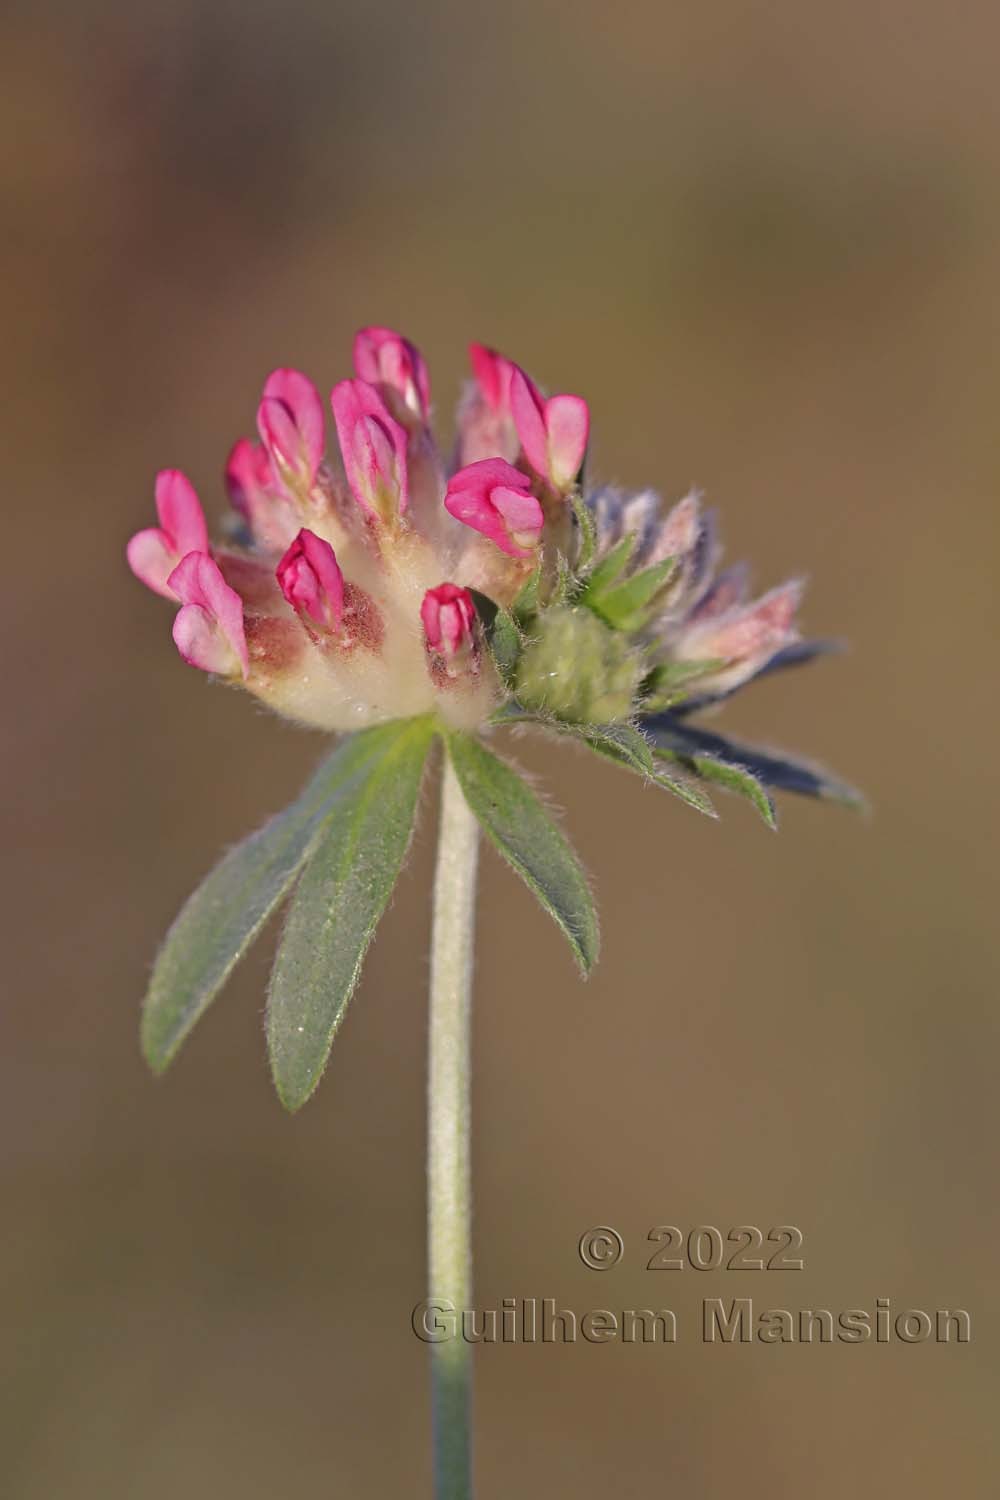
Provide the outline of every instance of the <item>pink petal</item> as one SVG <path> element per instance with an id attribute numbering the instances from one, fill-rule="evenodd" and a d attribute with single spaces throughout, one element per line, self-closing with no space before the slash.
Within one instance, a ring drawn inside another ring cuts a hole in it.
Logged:
<path id="1" fill-rule="evenodd" d="M 267 451 L 261 444 L 240 438 L 234 446 L 227 461 L 224 477 L 228 495 L 235 510 L 244 517 L 255 539 L 268 549 L 277 550 L 287 546 L 298 525 L 298 510 L 275 478 Z"/>
<path id="2" fill-rule="evenodd" d="M 540 477 L 547 479 L 549 475 L 548 443 L 544 417 L 544 403 L 537 389 L 520 368 L 515 366 L 511 375 L 510 390 L 510 402 L 513 418 L 522 448 L 530 463 Z"/>
<path id="3" fill-rule="evenodd" d="M 494 457 L 476 461 L 457 471 L 448 482 L 448 491 L 461 491 L 470 490 L 484 492 L 496 485 L 529 490 L 531 486 L 531 480 L 526 474 L 501 458 Z"/>
<path id="4" fill-rule="evenodd" d="M 270 498 L 273 493 L 274 481 L 267 452 L 261 444 L 241 437 L 234 445 L 227 460 L 224 475 L 225 484 L 232 506 L 252 525 L 255 511 L 261 500 Z"/>
<path id="5" fill-rule="evenodd" d="M 521 558 L 529 556 L 538 541 L 543 523 L 543 513 L 539 500 L 530 493 L 531 481 L 526 475 L 501 459 L 485 459 L 467 466 L 451 478 L 443 504 L 450 515 L 484 535 L 508 555 Z"/>
<path id="6" fill-rule="evenodd" d="M 538 540 L 544 521 L 544 515 L 540 502 L 533 494 L 496 485 L 490 493 L 490 501 L 505 523 L 510 534 L 516 540 L 521 537 L 530 538 L 530 542 L 519 542 L 521 546 L 534 545 Z"/>
<path id="7" fill-rule="evenodd" d="M 469 345 L 469 354 L 474 376 L 480 391 L 487 403 L 495 412 L 509 411 L 511 378 L 516 367 L 511 361 L 488 346 L 475 343 Z"/>
<path id="8" fill-rule="evenodd" d="M 193 552 L 185 556 L 170 576 L 168 584 L 183 605 L 196 607 L 212 626 L 211 639 L 215 644 L 209 647 L 208 627 L 199 615 L 187 614 L 183 625 L 178 624 L 185 610 L 181 611 L 175 624 L 175 640 L 185 659 L 205 670 L 233 675 L 238 669 L 245 678 L 249 672 L 249 661 L 244 624 L 243 605 L 239 595 L 226 582 L 217 564 L 205 554 Z M 206 665 L 204 661 L 188 655 L 181 641 L 194 642 L 197 649 L 219 661 L 225 659 L 229 666 Z"/>
<path id="9" fill-rule="evenodd" d="M 169 469 L 158 472 L 155 483 L 155 504 L 163 532 L 170 538 L 178 557 L 184 556 L 188 551 L 208 551 L 208 530 L 203 510 L 194 487 L 181 470 Z"/>
<path id="10" fill-rule="evenodd" d="M 574 483 L 583 463 L 589 435 L 589 409 L 585 399 L 575 396 L 563 394 L 550 398 L 545 405 L 544 417 L 548 440 L 549 476 L 558 489 L 567 489 Z"/>
<path id="11" fill-rule="evenodd" d="M 173 600 L 175 596 L 167 581 L 177 563 L 177 555 L 168 538 L 163 531 L 157 528 L 151 528 L 136 533 L 127 544 L 126 553 L 127 562 L 134 575 L 154 592 Z"/>

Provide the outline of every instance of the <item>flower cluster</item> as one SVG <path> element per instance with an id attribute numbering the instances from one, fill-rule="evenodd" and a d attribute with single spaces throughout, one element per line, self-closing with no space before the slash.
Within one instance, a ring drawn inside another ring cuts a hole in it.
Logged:
<path id="1" fill-rule="evenodd" d="M 279 368 L 266 381 L 257 413 L 258 440 L 240 439 L 229 454 L 224 480 L 234 512 L 223 541 L 212 544 L 198 495 L 180 470 L 161 471 L 154 490 L 159 525 L 131 538 L 127 561 L 140 580 L 178 606 L 172 636 L 185 662 L 243 686 L 280 713 L 324 730 L 345 731 L 428 713 L 455 729 L 476 729 L 512 711 L 562 724 L 612 724 L 718 700 L 773 664 L 802 651 L 794 624 L 801 588 L 793 581 L 751 601 L 743 567 L 716 573 L 718 550 L 712 522 L 693 493 L 666 509 L 656 494 L 582 489 L 590 416 L 584 399 L 567 393 L 546 397 L 518 365 L 484 345 L 471 346 L 472 378 L 460 402 L 454 460 L 446 464 L 431 432 L 431 386 L 424 358 L 411 342 L 390 330 L 373 326 L 355 336 L 353 377 L 338 382 L 330 396 L 334 444 L 321 395 L 304 373 Z"/>
<path id="2" fill-rule="evenodd" d="M 154 1069 L 165 1068 L 271 913 L 288 898 L 289 912 L 271 978 L 267 1011 L 268 1049 L 279 1096 L 298 1109 L 318 1083 L 370 941 L 406 858 L 427 760 L 438 743 L 445 761 L 442 828 L 462 806 L 560 927 L 583 973 L 596 962 L 600 932 L 587 877 L 575 853 L 529 784 L 485 743 L 494 726 L 534 726 L 569 739 L 705 813 L 715 813 L 705 784 L 743 795 L 773 827 L 772 787 L 854 801 L 855 794 L 814 765 L 732 741 L 696 722 L 697 711 L 718 705 L 755 677 L 809 658 L 827 647 L 798 637 L 795 621 L 802 585 L 791 581 L 753 599 L 742 566 L 721 571 L 713 520 L 695 493 L 665 507 L 656 494 L 585 487 L 589 408 L 576 394 L 544 395 L 518 365 L 486 346 L 471 346 L 473 377 L 461 398 L 453 459 L 445 462 L 431 432 L 430 381 L 422 355 L 408 340 L 385 328 L 366 328 L 354 340 L 354 375 L 334 385 L 327 407 L 306 375 L 280 368 L 267 379 L 257 411 L 257 439 L 237 441 L 224 476 L 233 511 L 222 540 L 213 542 L 191 481 L 176 469 L 160 472 L 154 491 L 159 524 L 132 537 L 127 557 L 136 576 L 175 606 L 173 638 L 185 662 L 246 689 L 284 715 L 341 736 L 299 797 L 228 853 L 183 906 L 156 959 L 143 1013 L 143 1048 Z"/>

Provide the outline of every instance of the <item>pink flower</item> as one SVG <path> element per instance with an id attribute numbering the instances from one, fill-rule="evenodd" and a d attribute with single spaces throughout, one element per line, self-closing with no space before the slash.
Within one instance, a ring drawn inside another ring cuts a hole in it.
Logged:
<path id="1" fill-rule="evenodd" d="M 126 547 L 127 560 L 133 573 L 152 590 L 170 599 L 177 597 L 168 580 L 182 558 L 189 552 L 207 552 L 209 547 L 206 520 L 195 490 L 185 475 L 180 470 L 161 470 L 155 480 L 155 501 L 160 527 L 143 530 L 133 536 Z"/>
<path id="2" fill-rule="evenodd" d="M 469 464 L 489 457 L 500 457 L 513 462 L 521 448 L 510 409 L 510 383 L 515 366 L 510 360 L 487 346 L 474 343 L 468 347 L 475 381 L 467 389 L 458 412 L 459 443 L 458 456 L 460 464 Z"/>
<path id="3" fill-rule="evenodd" d="M 308 377 L 294 369 L 280 368 L 268 376 L 258 411 L 258 428 L 276 477 L 300 486 L 311 487 L 315 480 L 325 446 L 324 419 L 320 395 Z"/>
<path id="4" fill-rule="evenodd" d="M 432 660 L 432 675 L 436 668 L 452 679 L 463 670 L 478 671 L 479 659 L 475 607 L 469 590 L 447 582 L 425 592 L 420 611 L 427 650 Z"/>
<path id="5" fill-rule="evenodd" d="M 174 570 L 168 581 L 170 590 L 183 604 L 173 624 L 173 639 L 182 657 L 188 664 L 221 677 L 249 676 L 249 658 L 244 625 L 243 604 L 239 594 L 226 583 L 216 562 L 203 552 L 190 552 Z"/>
<path id="6" fill-rule="evenodd" d="M 284 597 L 307 626 L 318 627 L 322 632 L 335 634 L 339 631 L 343 615 L 344 599 L 343 577 L 332 546 L 309 530 L 302 528 L 278 564 L 276 575 Z"/>
<path id="7" fill-rule="evenodd" d="M 296 509 L 276 481 L 268 454 L 263 445 L 244 439 L 237 440 L 230 453 L 225 469 L 224 480 L 231 504 L 246 522 L 255 540 L 272 549 L 284 548 L 294 533 L 297 522 Z"/>
<path id="8" fill-rule="evenodd" d="M 510 382 L 510 402 L 513 418 L 523 451 L 534 470 L 559 493 L 565 493 L 574 485 L 583 463 L 589 434 L 589 408 L 581 397 L 564 394 L 545 399 L 521 369 L 515 366 Z"/>
<path id="9" fill-rule="evenodd" d="M 404 420 L 409 417 L 426 424 L 430 407 L 430 385 L 426 364 L 419 350 L 410 342 L 390 329 L 370 326 L 356 333 L 353 349 L 355 370 L 359 378 L 380 389 L 387 402 L 395 402 L 398 417 Z"/>
<path id="10" fill-rule="evenodd" d="M 493 412 L 502 415 L 509 415 L 511 379 L 516 368 L 513 362 L 492 348 L 476 343 L 469 345 L 469 355 L 477 385 L 486 403 Z"/>
<path id="11" fill-rule="evenodd" d="M 531 492 L 531 478 L 500 458 L 479 460 L 462 469 L 450 479 L 444 501 L 445 507 L 452 516 L 489 538 L 505 553 L 516 558 L 528 558 L 539 543 L 544 517 L 540 502 Z"/>
<path id="12" fill-rule="evenodd" d="M 331 392 L 331 402 L 348 482 L 355 499 L 370 520 L 390 526 L 406 511 L 408 502 L 407 437 L 404 429 L 389 413 L 375 387 L 362 379 L 340 381 Z"/>

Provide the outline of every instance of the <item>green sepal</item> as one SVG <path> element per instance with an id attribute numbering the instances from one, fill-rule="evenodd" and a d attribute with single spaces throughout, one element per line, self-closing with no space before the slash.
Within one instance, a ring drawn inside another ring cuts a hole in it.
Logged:
<path id="1" fill-rule="evenodd" d="M 581 492 L 578 488 L 571 495 L 570 502 L 578 529 L 578 547 L 574 566 L 576 574 L 583 574 L 589 569 L 596 551 L 597 539 L 596 527 L 592 511 L 585 501 Z"/>
<path id="2" fill-rule="evenodd" d="M 583 973 L 588 973 L 596 960 L 600 943 L 597 918 L 587 881 L 576 854 L 523 778 L 489 751 L 478 739 L 466 733 L 452 732 L 447 735 L 448 752 L 466 801 L 495 847 L 529 887 L 566 936 Z"/>
<path id="3" fill-rule="evenodd" d="M 559 606 L 572 604 L 579 591 L 579 582 L 568 558 L 560 551 L 555 558 L 555 576 L 552 583 L 552 587 L 545 601 L 545 608 L 555 608 Z"/>
<path id="4" fill-rule="evenodd" d="M 328 822 L 296 887 L 270 981 L 267 1011 L 268 1050 L 274 1082 L 281 1101 L 290 1110 L 297 1110 L 312 1094 L 327 1063 L 332 1043 L 359 977 L 364 955 L 398 878 L 409 845 L 426 758 L 435 733 L 433 719 L 395 720 L 378 756 L 371 758 L 339 798 L 336 818 Z"/>
<path id="5" fill-rule="evenodd" d="M 518 659 L 522 648 L 522 637 L 517 621 L 511 613 L 487 596 L 474 589 L 470 589 L 493 662 L 502 681 L 508 688 L 512 687 L 515 678 Z"/>
<path id="6" fill-rule="evenodd" d="M 583 594 L 583 602 L 609 625 L 618 630 L 632 632 L 642 629 L 648 622 L 651 613 L 650 606 L 675 569 L 675 559 L 667 558 L 651 567 L 631 575 L 609 587 L 596 589 L 589 583 Z"/>
<path id="7" fill-rule="evenodd" d="M 348 789 L 385 742 L 388 726 L 380 726 L 343 740 L 320 766 L 298 798 L 261 828 L 232 848 L 187 900 L 167 934 L 155 961 L 142 1013 L 141 1045 L 148 1064 L 157 1072 L 163 1071 L 292 885 Z"/>

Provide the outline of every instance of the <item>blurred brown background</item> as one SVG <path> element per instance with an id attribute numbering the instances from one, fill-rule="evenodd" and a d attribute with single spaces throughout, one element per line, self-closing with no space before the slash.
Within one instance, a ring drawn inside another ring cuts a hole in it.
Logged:
<path id="1" fill-rule="evenodd" d="M 682 1325 L 676 1347 L 485 1347 L 478 1358 L 477 1458 L 482 1495 L 882 1496 L 996 1492 L 995 693 L 1000 109 L 996 7 L 908 4 L 511 4 L 73 3 L 5 7 L 0 62 L 6 578 L 5 1040 L 0 1058 L 5 1493 L 17 1500 L 428 1494 L 426 1355 L 408 1326 L 422 1287 L 424 996 L 433 806 L 316 1101 L 286 1119 L 266 1079 L 261 1017 L 268 943 L 247 964 L 161 1083 L 146 1075 L 136 1048 L 136 1012 L 151 954 L 180 901 L 221 850 L 290 797 L 322 747 L 184 668 L 169 643 L 169 616 L 125 572 L 123 541 L 150 517 L 153 470 L 180 464 L 221 511 L 220 466 L 274 364 L 300 364 L 326 389 L 348 369 L 350 334 L 366 321 L 400 326 L 425 348 L 445 428 L 471 337 L 499 344 L 551 385 L 590 397 L 600 475 L 677 494 L 696 481 L 721 509 L 730 556 L 751 555 L 763 586 L 808 569 L 810 630 L 850 637 L 852 654 L 755 687 L 725 714 L 730 728 L 821 757 L 870 792 L 874 820 L 786 799 L 778 838 L 733 802 L 715 826 L 619 774 L 541 745 L 518 751 L 558 799 L 600 890 L 606 949 L 595 979 L 580 987 L 558 934 L 492 855 L 485 859 L 478 977 L 475 1091 L 478 1301 L 548 1295 L 573 1308 L 673 1305 Z M 974 1323 L 970 1346 L 704 1347 L 697 1334 L 700 1298 L 740 1294 L 764 1306 L 967 1307 Z M 801 1225 L 803 1273 L 646 1273 L 650 1226 Z M 580 1232 L 607 1222 L 625 1236 L 626 1260 L 603 1277 L 577 1262 Z"/>

